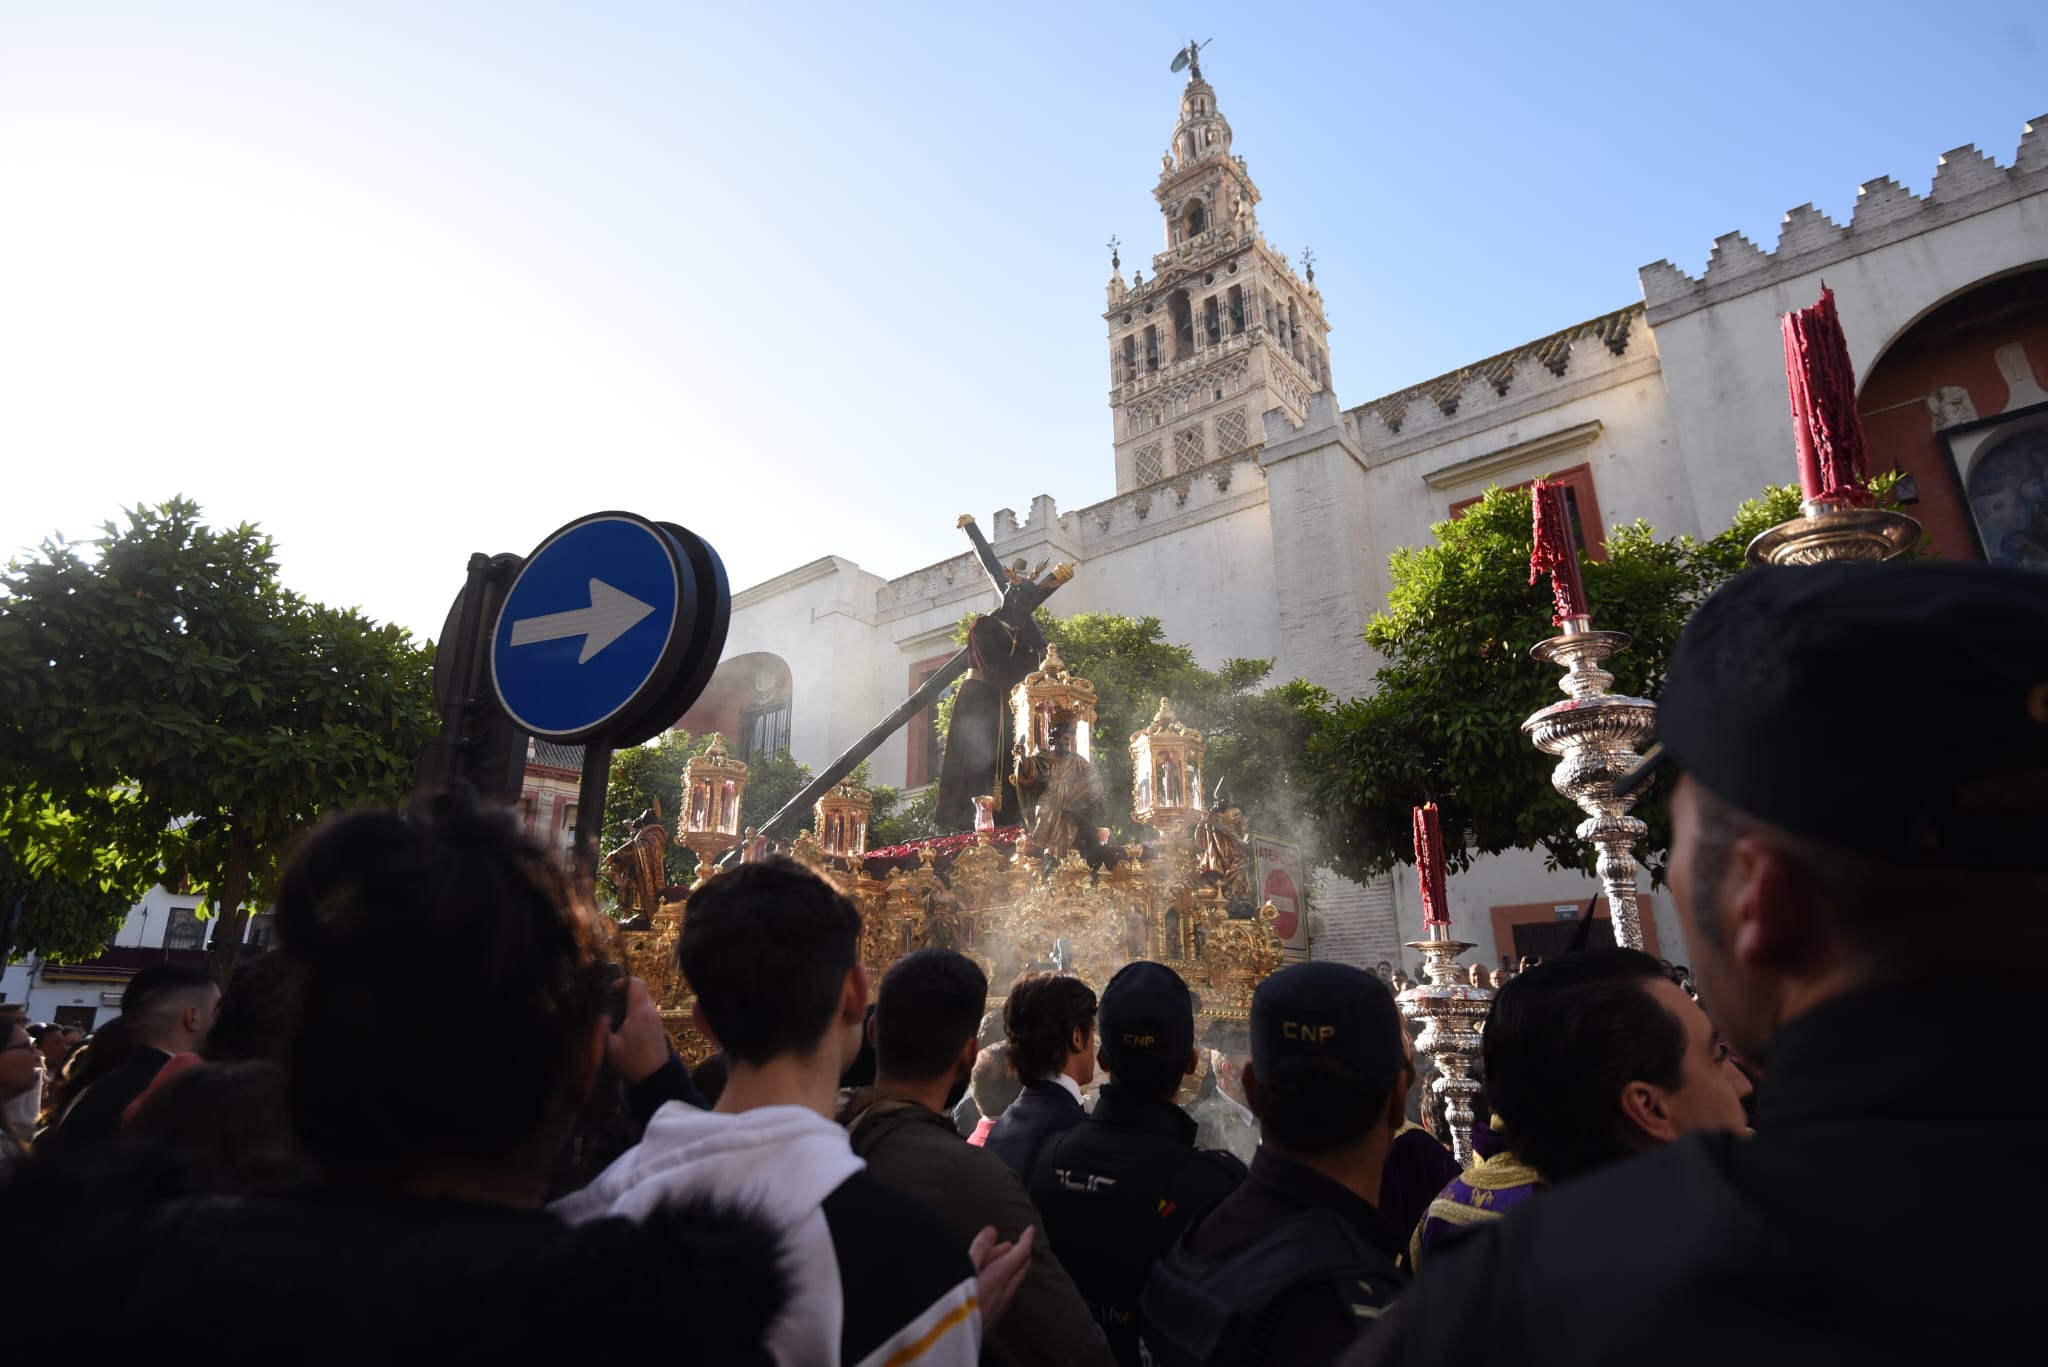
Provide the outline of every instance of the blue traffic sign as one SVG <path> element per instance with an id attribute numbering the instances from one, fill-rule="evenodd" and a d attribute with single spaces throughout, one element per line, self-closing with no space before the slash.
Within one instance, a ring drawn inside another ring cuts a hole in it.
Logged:
<path id="1" fill-rule="evenodd" d="M 581 739 L 632 723 L 633 705 L 670 684 L 697 615 L 696 586 L 681 547 L 662 526 L 630 514 L 601 512 L 561 528 L 532 553 L 506 597 L 495 628 L 490 659 L 494 689 L 507 714 L 528 732 L 556 739 Z"/>

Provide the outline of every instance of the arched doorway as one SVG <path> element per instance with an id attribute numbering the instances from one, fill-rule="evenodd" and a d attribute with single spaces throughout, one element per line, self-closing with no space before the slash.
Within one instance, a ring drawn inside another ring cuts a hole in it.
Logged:
<path id="1" fill-rule="evenodd" d="M 728 738 L 730 752 L 750 762 L 757 757 L 771 757 L 790 749 L 792 675 L 786 660 L 770 652 L 750 652 L 721 661 L 705 691 L 676 725 L 695 736 L 717 731 Z"/>
<path id="2" fill-rule="evenodd" d="M 2048 569 L 2048 261 L 1977 283 L 1928 311 L 1888 345 L 1864 381 L 1859 400 L 1874 472 L 1896 469 L 1911 477 L 1912 511 L 1945 559 L 1976 559 Z"/>

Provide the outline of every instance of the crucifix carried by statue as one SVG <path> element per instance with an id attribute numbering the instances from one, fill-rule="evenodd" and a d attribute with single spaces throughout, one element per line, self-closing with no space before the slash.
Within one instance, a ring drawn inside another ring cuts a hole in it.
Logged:
<path id="1" fill-rule="evenodd" d="M 1035 670 L 1048 643 L 1031 614 L 1075 574 L 1072 564 L 1004 567 L 970 514 L 958 520 L 991 584 L 1002 597 L 998 606 L 969 625 L 969 642 L 886 717 L 824 769 L 805 788 L 759 825 L 760 838 L 783 838 L 810 810 L 813 804 L 918 713 L 933 705 L 957 679 L 960 683 L 947 733 L 933 820 L 934 835 L 974 830 L 976 797 L 994 796 L 998 801 L 997 825 L 1015 824 L 1022 818 L 1004 763 L 1012 748 L 1011 720 L 1005 703 L 1013 687 Z"/>

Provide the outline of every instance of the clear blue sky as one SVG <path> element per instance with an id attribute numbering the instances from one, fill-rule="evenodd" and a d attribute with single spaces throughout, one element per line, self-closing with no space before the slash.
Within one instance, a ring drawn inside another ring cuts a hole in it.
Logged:
<path id="1" fill-rule="evenodd" d="M 2008 165 L 2025 119 L 2048 112 L 2048 12 L 2024 3 L 1611 4 L 738 7 L 641 4 L 378 4 L 0 4 L 0 549 L 90 530 L 125 504 L 186 492 L 221 520 L 256 519 L 277 535 L 291 586 L 433 633 L 471 549 L 523 551 L 572 514 L 617 505 L 688 523 L 723 550 L 738 588 L 831 551 L 893 576 L 962 548 L 953 519 L 1051 494 L 1073 509 L 1112 492 L 1102 290 L 1112 232 L 1147 273 L 1162 230 L 1149 194 L 1182 84 L 1166 67 L 1186 37 L 1214 38 L 1203 65 L 1264 197 L 1260 223 L 1276 247 L 1316 249 L 1339 397 L 1351 405 L 1640 298 L 1635 269 L 1662 256 L 1697 273 L 1716 235 L 1738 229 L 1770 247 L 1783 211 L 1808 200 L 1843 221 L 1861 181 L 1887 174 L 1924 193 L 1941 151 L 1970 141 Z"/>

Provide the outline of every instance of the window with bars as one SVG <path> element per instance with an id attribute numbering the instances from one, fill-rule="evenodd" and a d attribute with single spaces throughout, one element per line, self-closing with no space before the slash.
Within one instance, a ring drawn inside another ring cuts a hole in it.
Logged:
<path id="1" fill-rule="evenodd" d="M 790 749 L 790 702 L 785 699 L 770 704 L 743 709 L 740 722 L 741 759 L 750 763 L 759 758 L 773 758 Z"/>
<path id="2" fill-rule="evenodd" d="M 1134 477 L 1137 484 L 1148 484 L 1163 478 L 1162 457 L 1162 446 L 1154 441 L 1138 448 L 1134 463 Z"/>
<path id="3" fill-rule="evenodd" d="M 1175 467 L 1177 472 L 1187 472 L 1202 465 L 1204 448 L 1202 428 L 1198 425 L 1175 432 L 1173 439 Z"/>
<path id="4" fill-rule="evenodd" d="M 166 950 L 196 950 L 204 947 L 205 927 L 197 916 L 196 907 L 173 907 L 170 911 L 163 945 Z"/>

